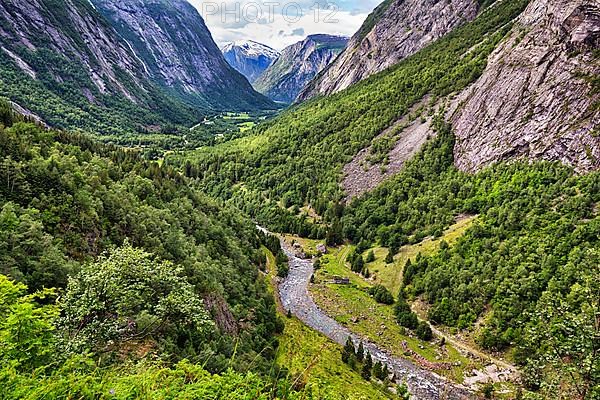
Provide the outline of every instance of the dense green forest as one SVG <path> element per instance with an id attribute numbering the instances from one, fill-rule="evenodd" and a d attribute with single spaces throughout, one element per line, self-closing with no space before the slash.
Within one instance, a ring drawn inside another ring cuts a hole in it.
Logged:
<path id="1" fill-rule="evenodd" d="M 479 215 L 478 221 L 454 247 L 444 245 L 434 257 L 421 256 L 404 271 L 399 303 L 421 298 L 427 304 L 430 321 L 459 329 L 477 329 L 477 344 L 490 351 L 509 351 L 510 358 L 524 367 L 526 386 L 548 398 L 559 389 L 585 399 L 599 397 L 600 361 L 597 337 L 598 273 L 600 174 L 578 176 L 569 168 L 553 162 L 500 164 L 474 175 L 463 174 L 453 166 L 453 130 L 439 116 L 433 119 L 437 134 L 395 178 L 368 194 L 346 205 L 340 183 L 342 166 L 379 133 L 406 114 L 412 106 L 429 94 L 431 105 L 440 98 L 466 86 L 481 74 L 488 56 L 510 28 L 510 23 L 528 2 L 497 2 L 480 16 L 407 60 L 341 93 L 297 106 L 258 128 L 249 136 L 217 147 L 168 158 L 168 163 L 179 167 L 212 195 L 227 201 L 273 229 L 316 238 L 326 238 L 330 245 L 348 240 L 365 249 L 375 245 L 387 247 L 393 255 L 402 245 L 419 243 L 428 236 L 438 237 L 461 215 Z M 325 221 L 316 225 L 304 209 L 309 206 Z"/>
<path id="2" fill-rule="evenodd" d="M 367 146 L 374 137 L 405 115 L 410 108 L 428 94 L 432 96 L 432 101 L 464 87 L 478 77 L 486 66 L 488 56 L 510 28 L 510 23 L 522 10 L 528 1 L 502 2 L 482 13 L 475 21 L 464 25 L 420 52 L 388 70 L 331 97 L 318 99 L 290 109 L 277 118 L 258 127 L 252 136 L 221 146 L 198 151 L 195 155 L 171 156 L 168 161 L 184 167 L 188 176 L 199 178 L 202 188 L 212 195 L 224 199 L 231 199 L 240 208 L 277 231 L 289 231 L 312 237 L 324 237 L 324 230 L 293 217 L 293 206 L 302 207 L 309 204 L 329 221 L 339 217 L 337 204 L 344 196 L 339 183 L 341 168 L 361 149 Z"/>
<path id="3" fill-rule="evenodd" d="M 274 299 L 266 290 L 258 268 L 264 265 L 264 255 L 260 249 L 262 241 L 253 224 L 235 210 L 220 206 L 190 186 L 180 173 L 157 163 L 143 161 L 137 152 L 102 145 L 82 136 L 46 130 L 29 123 L 19 122 L 7 127 L 0 125 L 0 273 L 27 285 L 30 294 L 45 288 L 56 288 L 64 302 L 63 332 L 76 332 L 64 354 L 79 354 L 87 349 L 107 359 L 119 353 L 136 351 L 131 341 L 148 347 L 150 353 L 172 361 L 186 358 L 194 362 L 201 362 L 208 371 L 219 372 L 232 365 L 240 370 L 270 371 L 276 342 L 273 334 L 281 329 L 281 322 L 276 319 Z M 148 294 L 137 293 L 123 304 L 116 300 L 130 290 L 143 288 Z M 12 118 L 8 107 L 3 105 L 0 120 L 9 126 Z M 86 296 L 102 303 L 95 305 L 80 300 Z M 197 312 L 203 304 L 210 314 Z M 157 275 L 160 269 L 166 271 L 161 281 Z M 128 339 L 120 347 L 117 337 Z M 131 265 L 122 260 L 133 259 Z M 95 338 L 86 340 L 88 334 Z"/>
<path id="4" fill-rule="evenodd" d="M 400 305 L 417 297 L 429 304 L 428 318 L 431 322 L 461 329 L 472 328 L 478 320 L 484 323 L 476 338 L 480 346 L 490 351 L 512 349 L 512 359 L 525 367 L 527 384 L 533 389 L 541 389 L 547 393 L 557 390 L 551 381 L 557 375 L 566 378 L 571 370 L 570 384 L 592 397 L 599 394 L 600 364 L 596 315 L 600 310 L 600 260 L 597 255 L 600 244 L 600 173 L 576 176 L 571 169 L 556 163 L 524 163 L 500 164 L 473 175 L 459 172 L 453 165 L 453 136 L 448 126 L 441 124 L 437 137 L 396 176 L 372 192 L 354 201 L 343 211 L 342 224 L 344 236 L 367 248 L 376 243 L 397 251 L 402 245 L 419 242 L 427 236 L 438 237 L 460 215 L 479 215 L 477 223 L 451 248 L 444 241 L 434 256 L 418 256 L 416 262 L 406 264 L 403 274 L 403 287 L 398 295 Z M 410 328 L 417 324 L 416 317 L 405 313 L 397 306 L 402 325 L 410 317 Z M 559 370 L 551 373 L 551 359 Z M 553 309 L 553 303 L 561 306 Z"/>
<path id="5" fill-rule="evenodd" d="M 61 305 L 74 306 L 69 298 L 58 305 L 47 302 L 48 298 L 56 297 L 57 291 L 49 290 L 28 294 L 26 286 L 12 282 L 4 276 L 0 275 L 0 392 L 0 399 L 34 399 L 53 398 L 104 399 L 130 399 L 135 398 L 156 399 L 179 398 L 226 399 L 311 399 L 310 393 L 298 393 L 291 389 L 290 384 L 284 380 L 269 379 L 254 372 L 235 372 L 229 368 L 220 374 L 212 374 L 199 364 L 193 364 L 186 360 L 174 364 L 166 361 L 150 357 L 141 361 L 128 360 L 121 355 L 118 363 L 109 363 L 94 357 L 94 353 L 64 353 L 64 342 L 56 326 L 69 317 L 61 317 Z M 125 261 L 136 263 L 129 257 Z M 140 254 L 130 254 L 135 259 Z M 163 277 L 154 277 L 157 281 Z M 191 296 L 191 286 L 188 292 Z"/>

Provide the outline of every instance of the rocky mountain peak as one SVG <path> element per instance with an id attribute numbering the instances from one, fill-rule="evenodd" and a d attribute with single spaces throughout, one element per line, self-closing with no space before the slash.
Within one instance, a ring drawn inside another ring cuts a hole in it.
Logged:
<path id="1" fill-rule="evenodd" d="M 246 40 L 228 43 L 220 49 L 227 62 L 234 68 L 245 76 L 250 82 L 254 82 L 273 62 L 280 54 L 278 51 L 266 45 L 250 40 Z"/>
<path id="2" fill-rule="evenodd" d="M 96 7 L 128 42 L 143 61 L 153 78 L 161 85 L 179 94 L 180 97 L 192 104 L 203 104 L 218 108 L 229 107 L 251 109 L 270 106 L 269 101 L 253 90 L 249 82 L 226 62 L 199 13 L 187 0 L 91 0 Z"/>
<path id="3" fill-rule="evenodd" d="M 479 8 L 477 0 L 450 0 L 446 1 L 428 0 L 387 0 L 378 7 L 365 22 L 359 31 L 352 37 L 343 54 L 301 92 L 298 100 L 302 101 L 317 95 L 328 95 L 342 90 L 378 72 L 382 71 L 423 48 L 430 43 L 448 33 L 461 24 L 474 18 Z"/>
<path id="4" fill-rule="evenodd" d="M 309 35 L 305 40 L 303 40 L 285 48 L 277 59 L 257 80 L 254 84 L 257 90 L 274 100 L 286 103 L 292 103 L 305 85 L 330 64 L 344 49 L 348 41 L 346 37 L 322 34 Z"/>

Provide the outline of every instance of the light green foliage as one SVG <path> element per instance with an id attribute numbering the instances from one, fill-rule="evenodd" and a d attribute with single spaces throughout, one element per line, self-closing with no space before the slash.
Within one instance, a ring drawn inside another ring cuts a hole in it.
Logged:
<path id="1" fill-rule="evenodd" d="M 538 308 L 533 314 L 533 323 L 526 332 L 524 344 L 535 356 L 528 359 L 525 370 L 527 383 L 534 388 L 540 387 L 540 393 L 548 398 L 565 399 L 579 398 L 596 399 L 600 394 L 600 327 L 599 323 L 600 313 L 600 253 L 596 250 L 588 250 L 577 265 L 567 263 L 551 281 L 541 297 Z M 571 279 L 574 274 L 580 275 L 577 281 Z"/>
<path id="2" fill-rule="evenodd" d="M 200 333 L 211 324 L 210 320 L 202 301 L 183 275 L 183 269 L 165 261 L 158 260 L 142 250 L 126 245 L 100 258 L 97 262 L 83 266 L 81 271 L 74 277 L 70 278 L 66 293 L 61 303 L 64 314 L 61 324 L 67 332 L 67 346 L 70 352 L 80 352 L 84 349 L 92 349 L 96 354 L 105 351 L 106 346 L 119 348 L 122 343 L 134 340 L 143 340 L 150 337 L 157 340 L 170 331 L 191 329 Z"/>
<path id="3" fill-rule="evenodd" d="M 53 291 L 47 290 L 31 295 L 26 295 L 26 289 L 24 285 L 12 282 L 5 275 L 0 275 L 0 368 L 20 371 L 47 367 L 53 362 L 54 340 L 55 328 L 53 324 L 58 316 L 58 308 L 53 305 L 42 305 L 37 302 L 53 295 Z"/>

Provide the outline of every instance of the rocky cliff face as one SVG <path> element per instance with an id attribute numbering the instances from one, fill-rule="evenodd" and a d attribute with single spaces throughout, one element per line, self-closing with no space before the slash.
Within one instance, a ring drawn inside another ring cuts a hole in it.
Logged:
<path id="1" fill-rule="evenodd" d="M 265 45 L 254 41 L 248 40 L 248 41 L 229 43 L 222 47 L 221 50 L 227 62 L 235 69 L 242 74 L 252 83 L 279 57 L 280 53 L 274 49 Z"/>
<path id="2" fill-rule="evenodd" d="M 143 79 L 143 66 L 126 44 L 119 39 L 117 34 L 95 11 L 87 1 L 75 0 L 65 0 L 59 5 L 49 0 L 1 0 L 0 5 L 0 54 L 10 60 L 29 76 L 35 79 L 41 74 L 49 74 L 57 82 L 71 78 L 54 66 L 48 52 L 65 56 L 82 64 L 99 93 L 118 93 L 135 102 L 141 102 L 138 93 L 147 91 Z M 83 87 L 90 101 L 94 101 L 91 87 Z M 35 57 L 39 51 L 47 52 L 45 57 Z M 119 71 L 123 71 L 127 76 L 119 75 Z"/>
<path id="3" fill-rule="evenodd" d="M 267 108 L 273 106 L 268 99 L 253 90 L 249 82 L 228 64 L 213 39 L 202 18 L 194 7 L 185 0 L 91 0 L 96 7 L 128 42 L 142 61 L 147 71 L 156 82 L 172 91 L 191 104 L 196 105 L 201 104 L 216 109 L 248 109 Z"/>
<path id="4" fill-rule="evenodd" d="M 282 51 L 280 56 L 257 80 L 254 85 L 258 91 L 264 94 L 273 100 L 288 103 L 293 102 L 304 87 L 309 82 L 320 72 L 328 66 L 343 50 L 348 42 L 348 38 L 328 35 L 311 35 L 304 40 L 288 47 Z"/>
<path id="5" fill-rule="evenodd" d="M 517 21 L 510 35 L 490 58 L 487 69 L 477 82 L 463 94 L 464 102 L 452 118 L 457 138 L 455 150 L 455 163 L 463 171 L 475 171 L 493 162 L 515 158 L 539 159 L 557 161 L 574 166 L 577 171 L 584 172 L 600 168 L 600 63 L 599 59 L 600 41 L 600 5 L 597 0 L 534 0 Z"/>
<path id="6" fill-rule="evenodd" d="M 382 71 L 423 48 L 428 44 L 450 32 L 459 25 L 476 17 L 479 3 L 475 0 L 388 0 L 381 4 L 367 20 L 359 32 L 353 36 L 343 54 L 323 73 L 303 90 L 298 99 L 300 101 L 319 95 L 328 95 L 342 90 L 378 72 Z"/>

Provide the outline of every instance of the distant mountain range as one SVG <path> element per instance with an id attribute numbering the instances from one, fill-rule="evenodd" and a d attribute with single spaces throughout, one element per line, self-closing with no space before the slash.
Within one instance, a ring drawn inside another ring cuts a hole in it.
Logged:
<path id="1" fill-rule="evenodd" d="M 232 42 L 225 45 L 221 49 L 226 61 L 235 69 L 241 73 L 252 83 L 279 57 L 280 53 L 276 50 L 268 46 L 251 40 L 237 42 Z"/>
<path id="2" fill-rule="evenodd" d="M 344 37 L 321 34 L 309 36 L 304 40 L 285 48 L 277 59 L 254 83 L 254 87 L 274 101 L 289 103 L 293 102 L 301 91 L 312 79 L 329 65 L 344 49 L 348 42 L 348 38 Z"/>

